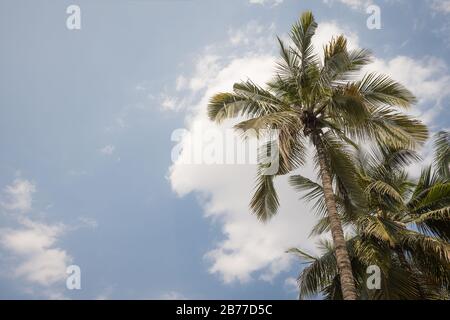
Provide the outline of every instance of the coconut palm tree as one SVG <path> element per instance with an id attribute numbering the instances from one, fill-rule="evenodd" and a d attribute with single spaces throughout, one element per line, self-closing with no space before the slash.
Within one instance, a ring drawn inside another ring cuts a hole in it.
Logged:
<path id="1" fill-rule="evenodd" d="M 436 161 L 436 171 L 429 166 L 423 169 L 419 179 L 414 182 L 409 179 L 404 167 L 419 158 L 413 151 L 385 146 L 381 147 L 371 154 L 359 152 L 356 159 L 358 176 L 367 198 L 368 209 L 360 212 L 345 200 L 345 192 L 337 189 L 336 197 L 344 222 L 353 227 L 356 235 L 348 242 L 351 262 L 357 285 L 359 298 L 378 299 L 436 299 L 449 298 L 450 280 L 450 196 L 450 179 L 441 176 L 442 167 L 448 167 L 449 162 Z M 299 256 L 309 264 L 302 272 L 299 278 L 301 297 L 322 292 L 328 299 L 340 299 L 339 284 L 336 280 L 338 275 L 335 258 L 332 252 L 332 246 L 327 243 L 323 246 L 324 254 L 319 257 L 314 257 L 297 249 L 289 250 Z M 293 176 L 290 182 L 299 190 L 309 192 L 304 196 L 311 201 L 319 199 L 324 190 L 321 186 L 302 176 Z M 382 271 L 382 288 L 378 291 L 368 291 L 365 282 L 367 277 L 366 270 L 369 265 L 378 265 Z M 436 159 L 442 159 L 444 154 L 449 155 L 450 140 L 441 138 L 446 136 L 446 132 L 440 132 L 436 140 Z M 330 229 L 328 218 L 324 218 L 318 224 L 313 232 L 321 233 Z"/>
<path id="2" fill-rule="evenodd" d="M 311 12 L 304 12 L 291 29 L 289 45 L 278 38 L 281 55 L 272 81 L 264 88 L 249 80 L 234 85 L 233 92 L 216 94 L 212 97 L 208 106 L 208 115 L 211 120 L 219 123 L 228 118 L 237 118 L 241 121 L 235 128 L 242 130 L 276 129 L 279 133 L 277 142 L 279 153 L 279 170 L 273 175 L 264 174 L 265 165 L 260 165 L 255 193 L 249 206 L 261 221 L 267 221 L 277 212 L 279 202 L 273 181 L 275 176 L 285 175 L 295 170 L 305 163 L 305 149 L 308 142 L 312 144 L 315 154 L 316 163 L 324 191 L 324 200 L 330 223 L 343 297 L 350 300 L 357 299 L 356 290 L 349 257 L 333 191 L 331 170 L 336 173 L 347 189 L 357 189 L 358 185 L 353 182 L 355 174 L 348 153 L 348 146 L 352 146 L 355 139 L 394 143 L 414 148 L 426 141 L 428 133 L 426 127 L 419 122 L 398 111 L 395 107 L 407 108 L 416 101 L 413 95 L 405 87 L 386 76 L 371 73 L 357 79 L 364 66 L 371 62 L 371 53 L 366 49 L 348 50 L 346 37 L 340 36 L 334 38 L 324 48 L 324 58 L 320 59 L 316 53 L 312 43 L 317 24 Z M 357 192 L 351 192 L 355 197 L 354 201 L 363 207 L 363 197 L 356 198 Z"/>

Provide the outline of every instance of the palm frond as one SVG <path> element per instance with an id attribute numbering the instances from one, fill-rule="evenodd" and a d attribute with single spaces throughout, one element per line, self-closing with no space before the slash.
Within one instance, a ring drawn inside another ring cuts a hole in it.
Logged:
<path id="1" fill-rule="evenodd" d="M 279 201 L 278 196 L 273 184 L 274 176 L 272 175 L 266 175 L 262 174 L 262 168 L 260 168 L 258 174 L 255 193 L 251 200 L 250 205 L 252 212 L 256 215 L 258 219 L 264 222 L 269 221 L 277 212 L 279 205 Z"/>
<path id="2" fill-rule="evenodd" d="M 350 198 L 354 205 L 358 207 L 365 207 L 366 203 L 366 200 L 364 196 L 362 187 L 357 176 L 356 164 L 354 156 L 354 151 L 346 144 L 340 140 L 334 132 L 331 130 L 323 134 L 321 138 L 327 154 L 328 166 L 332 175 L 335 179 L 338 186 L 340 186 L 340 191 L 344 192 L 346 196 Z M 316 168 L 318 165 L 318 159 L 316 154 Z"/>
<path id="3" fill-rule="evenodd" d="M 324 64 L 321 73 L 322 85 L 331 85 L 334 83 L 341 83 L 350 80 L 353 75 L 363 67 L 372 61 L 372 55 L 370 51 L 365 49 L 358 49 L 349 51 L 347 47 L 347 39 L 342 35 L 332 39 L 324 48 Z"/>
<path id="4" fill-rule="evenodd" d="M 268 91 L 261 88 L 249 81 L 241 83 L 234 84 L 234 93 L 218 93 L 211 98 L 208 107 L 208 113 L 209 119 L 218 123 L 219 123 L 226 119 L 240 116 L 247 117 L 257 117 L 280 111 L 285 104 Z"/>
<path id="5" fill-rule="evenodd" d="M 324 197 L 323 190 L 321 185 L 307 178 L 300 175 L 294 175 L 289 178 L 289 182 L 292 187 L 296 190 L 300 192 L 304 193 L 301 198 L 306 200 L 308 202 L 312 202 L 313 204 L 312 208 L 319 216 L 324 217 L 327 215 L 327 209 Z"/>
<path id="6" fill-rule="evenodd" d="M 450 245 L 447 243 L 438 239 L 421 234 L 417 232 L 411 231 L 402 234 L 402 244 L 405 248 L 409 250 L 415 254 L 421 253 L 427 255 L 432 255 L 442 262 L 450 267 Z"/>
<path id="7" fill-rule="evenodd" d="M 434 164 L 438 172 L 442 177 L 446 179 L 450 179 L 450 133 L 446 131 L 442 131 L 437 133 L 435 137 L 434 146 L 435 153 L 434 160 Z"/>
<path id="8" fill-rule="evenodd" d="M 257 132 L 262 129 L 271 129 L 286 130 L 292 127 L 295 128 L 301 129 L 301 122 L 299 121 L 298 114 L 293 111 L 283 111 L 279 112 L 276 112 L 264 115 L 258 117 L 243 121 L 235 125 L 235 129 L 246 131 L 252 129 Z"/>
<path id="9" fill-rule="evenodd" d="M 375 106 L 382 106 L 387 105 L 408 108 L 417 101 L 413 94 L 401 84 L 393 80 L 387 76 L 374 73 L 369 73 L 357 84 L 360 92 L 367 102 Z"/>
<path id="10" fill-rule="evenodd" d="M 405 114 L 394 111 L 390 108 L 386 107 L 380 107 L 372 110 L 371 114 L 359 128 L 348 128 L 348 132 L 353 136 L 363 139 L 369 138 L 374 139 L 380 144 L 388 144 L 400 148 L 411 148 L 413 149 L 423 144 L 428 138 L 428 128 L 418 120 L 412 118 Z"/>
<path id="11" fill-rule="evenodd" d="M 313 12 L 306 12 L 301 15 L 300 19 L 292 26 L 290 37 L 296 48 L 296 52 L 300 59 L 300 73 L 303 74 L 310 63 L 316 59 L 313 46 L 311 41 L 316 31 L 318 25 L 317 24 L 312 13 Z"/>
<path id="12" fill-rule="evenodd" d="M 374 193 L 381 197 L 388 196 L 399 204 L 403 204 L 404 200 L 402 196 L 394 187 L 383 181 L 378 180 L 370 183 L 367 187 L 365 191 L 369 194 L 370 193 Z"/>
<path id="13" fill-rule="evenodd" d="M 358 227 L 363 234 L 367 236 L 373 237 L 380 240 L 393 247 L 397 245 L 399 241 L 399 236 L 403 229 L 397 224 L 393 222 L 388 219 L 378 216 L 367 215 L 359 219 L 357 223 Z"/>

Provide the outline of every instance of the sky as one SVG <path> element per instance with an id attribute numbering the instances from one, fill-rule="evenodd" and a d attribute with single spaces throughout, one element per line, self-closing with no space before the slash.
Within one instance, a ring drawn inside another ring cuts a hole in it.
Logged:
<path id="1" fill-rule="evenodd" d="M 0 299 L 296 299 L 296 280 L 302 263 L 284 251 L 295 246 L 317 254 L 317 239 L 307 237 L 317 217 L 289 186 L 285 177 L 276 180 L 281 202 L 279 214 L 266 225 L 259 222 L 248 210 L 256 171 L 254 163 L 219 164 L 192 160 L 192 150 L 204 142 L 205 134 L 229 133 L 232 121 L 216 127 L 207 120 L 206 108 L 209 98 L 215 93 L 230 90 L 234 82 L 250 79 L 262 85 L 272 76 L 278 53 L 276 35 L 287 38 L 290 27 L 304 10 L 312 10 L 319 24 L 314 43 L 319 51 L 332 36 L 346 34 L 351 48 L 363 47 L 372 50 L 376 59 L 367 70 L 384 73 L 407 86 L 418 98 L 418 103 L 410 112 L 426 123 L 432 132 L 450 128 L 450 0 L 444 0 L 165 0 L 1 0 L 0 8 Z M 79 266 L 81 273 L 81 290 L 68 290 L 66 268 L 71 265 Z M 365 9 L 375 4 L 381 10 L 381 29 L 370 29 L 367 24 L 370 14 Z M 80 10 L 80 29 L 69 29 L 67 7 L 75 4 Z M 431 150 L 429 143 L 422 150 L 424 161 L 430 161 Z M 300 171 L 307 176 L 313 176 L 313 168 L 309 164 Z M 421 168 L 417 166 L 411 169 L 414 176 Z"/>

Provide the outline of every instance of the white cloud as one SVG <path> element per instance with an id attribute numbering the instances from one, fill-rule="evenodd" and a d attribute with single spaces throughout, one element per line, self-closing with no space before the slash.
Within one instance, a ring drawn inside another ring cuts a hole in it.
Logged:
<path id="1" fill-rule="evenodd" d="M 175 291 L 171 291 L 166 293 L 165 293 L 161 295 L 158 299 L 159 300 L 187 300 L 187 299 L 182 293 Z"/>
<path id="2" fill-rule="evenodd" d="M 438 28 L 434 30 L 433 29 L 433 33 L 439 37 L 445 44 L 448 47 L 446 48 L 450 48 L 450 21 L 447 20 Z"/>
<path id="3" fill-rule="evenodd" d="M 177 78 L 176 83 L 176 90 L 179 91 L 180 91 L 186 88 L 187 86 L 187 79 L 182 75 L 181 75 Z"/>
<path id="4" fill-rule="evenodd" d="M 450 0 L 428 0 L 430 7 L 434 14 L 438 15 L 442 15 L 446 16 L 450 14 Z M 433 30 L 433 33 L 441 40 L 446 44 L 447 48 L 450 48 L 450 22 L 448 19 L 444 19 L 441 25 Z"/>
<path id="5" fill-rule="evenodd" d="M 101 154 L 108 156 L 111 156 L 115 151 L 115 146 L 113 145 L 107 145 L 105 146 L 99 150 Z"/>
<path id="6" fill-rule="evenodd" d="M 299 289 L 297 279 L 293 277 L 288 277 L 290 278 L 286 278 L 284 284 L 285 287 L 288 292 L 297 292 L 298 294 Z"/>
<path id="7" fill-rule="evenodd" d="M 17 256 L 21 260 L 13 272 L 14 276 L 22 278 L 31 283 L 36 283 L 45 286 L 50 286 L 60 281 L 64 280 L 66 276 L 65 272 L 67 267 L 71 260 L 71 258 L 66 251 L 54 246 L 57 239 L 62 233 L 63 229 L 60 225 L 53 226 L 35 223 L 29 223 L 25 228 L 2 230 L 1 242 L 2 246 Z"/>
<path id="8" fill-rule="evenodd" d="M 48 226 L 43 224 L 33 223 L 29 220 L 25 220 L 24 223 L 26 228 L 15 230 L 6 230 L 2 236 L 2 244 L 7 248 L 19 254 L 28 254 L 43 250 L 53 245 L 56 238 L 64 229 L 60 226 Z"/>
<path id="9" fill-rule="evenodd" d="M 189 80 L 189 88 L 193 91 L 198 91 L 207 87 L 209 80 L 214 77 L 214 76 L 219 70 L 217 62 L 219 56 L 208 54 L 201 57 L 201 62 L 196 64 L 195 76 Z"/>
<path id="10" fill-rule="evenodd" d="M 259 275 L 260 279 L 270 281 L 279 273 L 289 269 L 292 257 L 284 252 L 289 248 L 299 246 L 312 250 L 311 243 L 308 236 L 315 219 L 310 209 L 302 201 L 297 201 L 298 196 L 287 183 L 286 178 L 281 178 L 277 180 L 276 186 L 279 193 L 281 205 L 278 215 L 267 224 L 262 224 L 249 212 L 248 204 L 253 191 L 253 183 L 256 172 L 253 168 L 222 168 L 223 176 L 216 174 L 213 178 L 222 180 L 219 186 L 200 189 L 198 185 L 196 191 L 210 192 L 210 198 L 204 205 L 206 214 L 224 223 L 222 230 L 226 238 L 214 249 L 206 255 L 212 262 L 211 272 L 220 274 L 225 282 L 239 281 L 246 282 L 253 278 L 253 274 L 262 271 Z"/>
<path id="11" fill-rule="evenodd" d="M 79 217 L 78 219 L 84 227 L 85 226 L 94 229 L 98 227 L 98 223 L 94 218 L 86 217 Z"/>
<path id="12" fill-rule="evenodd" d="M 18 211 L 23 213 L 31 210 L 32 202 L 32 195 L 36 190 L 35 185 L 31 182 L 27 180 L 21 179 L 16 179 L 12 184 L 5 187 L 3 191 L 5 200 L 1 202 L 1 206 L 5 209 L 9 211 Z"/>
<path id="13" fill-rule="evenodd" d="M 167 96 L 163 98 L 162 103 L 161 103 L 164 109 L 169 110 L 173 110 L 177 109 L 178 101 L 173 97 Z"/>
<path id="14" fill-rule="evenodd" d="M 228 32 L 229 36 L 228 42 L 233 46 L 248 46 L 250 45 L 254 48 L 251 50 L 255 50 L 255 48 L 266 48 L 268 44 L 272 44 L 275 38 L 274 34 L 275 28 L 275 24 L 273 24 L 268 27 L 262 25 L 255 21 L 250 21 L 246 26 L 236 29 L 230 28 Z"/>
<path id="15" fill-rule="evenodd" d="M 234 59 L 239 60 L 237 57 L 241 55 L 243 47 L 250 55 L 267 56 L 267 49 L 271 47 L 275 40 L 275 25 L 264 26 L 255 21 L 251 21 L 241 28 L 230 28 L 228 31 L 228 38 L 226 42 L 214 44 L 205 48 L 203 52 L 196 57 L 191 76 L 180 75 L 176 78 L 175 89 L 171 94 L 167 89 L 159 96 L 159 102 L 163 111 L 182 111 L 191 108 L 199 103 L 199 95 L 203 95 L 205 91 L 212 86 L 219 72 Z M 228 87 L 223 90 L 228 89 L 234 82 L 228 81 L 230 83 Z M 221 54 L 226 51 L 227 55 Z M 238 72 L 235 76 L 239 76 Z"/>
<path id="16" fill-rule="evenodd" d="M 249 0 L 249 3 L 254 4 L 264 5 L 268 4 L 269 5 L 276 6 L 284 2 L 282 1 L 284 0 Z"/>
<path id="17" fill-rule="evenodd" d="M 431 0 L 431 7 L 434 11 L 445 14 L 449 14 L 450 12 L 450 0 Z"/>
<path id="18" fill-rule="evenodd" d="M 5 251 L 1 256 L 3 275 L 23 280 L 26 285 L 37 285 L 41 286 L 42 290 L 34 290 L 29 288 L 28 292 L 41 296 L 45 294 L 48 297 L 62 297 L 59 290 L 53 290 L 53 286 L 66 278 L 66 268 L 72 259 L 68 253 L 56 245 L 60 237 L 64 234 L 66 227 L 62 224 L 48 224 L 34 221 L 29 218 L 24 218 L 20 216 L 14 219 L 16 227 L 12 227 L 0 229 L 0 245 Z M 4 189 L 4 193 L 9 196 L 14 195 L 8 204 L 5 208 L 13 212 L 18 209 L 25 213 L 27 213 L 32 210 L 32 195 L 36 190 L 36 186 L 29 181 L 23 179 L 21 180 L 16 180 Z"/>
<path id="19" fill-rule="evenodd" d="M 326 4 L 333 4 L 334 2 L 338 2 L 343 4 L 351 8 L 352 9 L 357 10 L 364 9 L 373 4 L 373 1 L 371 0 L 324 0 L 322 1 Z"/>

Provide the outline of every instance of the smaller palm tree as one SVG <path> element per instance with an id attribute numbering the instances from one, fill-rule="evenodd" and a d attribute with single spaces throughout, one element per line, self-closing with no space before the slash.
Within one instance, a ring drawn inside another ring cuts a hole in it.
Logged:
<path id="1" fill-rule="evenodd" d="M 360 183 L 365 191 L 368 205 L 367 210 L 360 212 L 354 207 L 343 190 L 336 190 L 340 211 L 346 224 L 353 228 L 355 234 L 348 242 L 350 256 L 360 298 L 375 299 L 441 299 L 449 297 L 450 271 L 450 182 L 443 167 L 448 169 L 450 144 L 447 133 L 441 131 L 435 141 L 436 171 L 429 167 L 424 168 L 419 179 L 414 182 L 409 179 L 404 167 L 417 160 L 417 154 L 409 150 L 383 146 L 371 154 L 359 152 L 355 161 Z M 326 242 L 321 245 L 325 253 L 319 257 L 313 257 L 297 249 L 289 250 L 299 256 L 309 264 L 302 272 L 299 278 L 301 297 L 322 292 L 329 299 L 342 299 L 337 280 L 338 274 L 331 244 Z M 310 191 L 304 196 L 311 201 L 319 198 L 316 208 L 321 209 L 320 195 L 323 191 L 321 186 L 301 176 L 291 177 L 291 183 L 300 191 Z M 367 277 L 366 270 L 370 265 L 378 265 L 382 271 L 382 289 L 377 291 L 368 290 L 365 281 Z M 329 222 L 325 216 L 314 229 L 315 234 L 329 230 Z"/>

